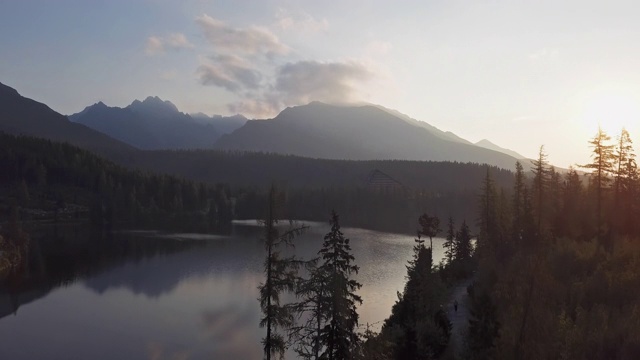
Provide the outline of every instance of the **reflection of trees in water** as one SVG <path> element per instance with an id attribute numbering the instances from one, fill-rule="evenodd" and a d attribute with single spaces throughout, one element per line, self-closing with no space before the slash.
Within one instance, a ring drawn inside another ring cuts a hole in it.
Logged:
<path id="1" fill-rule="evenodd" d="M 6 277 L 0 284 L 0 318 L 17 311 L 20 306 L 44 296 L 57 287 L 70 285 L 78 280 L 97 275 L 115 266 L 129 262 L 139 262 L 144 259 L 176 253 L 190 248 L 202 242 L 146 237 L 134 234 L 123 234 L 104 236 L 79 227 L 55 227 L 39 229 L 33 232 L 27 265 Z"/>

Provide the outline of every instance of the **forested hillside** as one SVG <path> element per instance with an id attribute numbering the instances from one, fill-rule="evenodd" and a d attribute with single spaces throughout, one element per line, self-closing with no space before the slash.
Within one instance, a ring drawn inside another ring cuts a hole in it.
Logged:
<path id="1" fill-rule="evenodd" d="M 471 163 L 425 161 L 381 160 L 360 161 L 316 159 L 297 156 L 258 152 L 230 151 L 214 151 L 196 150 L 194 151 L 159 151 L 141 152 L 137 158 L 137 166 L 152 171 L 178 175 L 200 181 L 229 183 L 237 187 L 252 187 L 267 188 L 274 182 L 293 187 L 321 188 L 325 187 L 364 186 L 371 171 L 380 170 L 410 189 L 419 189 L 434 192 L 445 192 L 477 189 L 477 184 L 483 177 L 486 172 L 487 165 Z M 512 181 L 512 172 L 491 166 L 499 185 L 506 185 Z"/>
<path id="2" fill-rule="evenodd" d="M 120 163 L 128 163 L 137 151 L 135 148 L 97 131 L 80 124 L 73 123 L 65 116 L 53 110 L 44 104 L 22 96 L 13 88 L 0 83 L 0 131 L 8 134 L 32 136 L 49 139 L 53 141 L 66 142 L 89 150 Z"/>
<path id="3" fill-rule="evenodd" d="M 582 181 L 574 170 L 562 176 L 550 170 L 543 151 L 534 163 L 535 175 L 529 182 L 519 170 L 512 186 L 506 189 L 496 185 L 488 173 L 482 185 L 479 216 L 480 230 L 476 252 L 480 265 L 476 283 L 470 291 L 473 318 L 470 324 L 469 352 L 472 359 L 634 359 L 640 358 L 640 317 L 638 307 L 640 272 L 640 179 L 629 133 L 623 130 L 615 140 L 600 130 L 589 143 L 593 151 L 592 162 L 582 166 L 590 172 L 587 182 Z M 512 194 L 508 198 L 500 195 L 508 191 Z"/>
<path id="4" fill-rule="evenodd" d="M 28 137 L 18 137 L 0 133 L 0 191 L 0 216 L 6 219 L 12 206 L 17 205 L 22 208 L 21 213 L 23 220 L 57 220 L 89 217 L 93 223 L 109 228 L 117 227 L 163 227 L 210 231 L 228 228 L 232 214 L 232 206 L 224 187 L 190 181 L 170 176 L 131 171 L 74 146 Z"/>

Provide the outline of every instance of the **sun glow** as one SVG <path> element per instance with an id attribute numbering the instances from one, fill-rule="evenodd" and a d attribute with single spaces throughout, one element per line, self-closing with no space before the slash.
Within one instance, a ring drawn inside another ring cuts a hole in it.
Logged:
<path id="1" fill-rule="evenodd" d="M 588 101 L 584 107 L 583 120 L 585 125 L 591 130 L 595 131 L 599 127 L 612 137 L 618 135 L 623 127 L 630 131 L 637 130 L 640 123 L 640 100 L 632 96 L 612 93 L 595 95 Z"/>

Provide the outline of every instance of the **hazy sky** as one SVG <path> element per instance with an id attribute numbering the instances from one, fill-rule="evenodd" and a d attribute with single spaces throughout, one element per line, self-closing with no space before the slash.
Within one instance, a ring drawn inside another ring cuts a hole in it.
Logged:
<path id="1" fill-rule="evenodd" d="M 0 81 L 62 113 L 71 114 L 100 100 L 112 106 L 123 106 L 152 94 L 173 101 L 182 111 L 215 114 L 242 113 L 249 117 L 271 117 L 285 107 L 317 100 L 330 102 L 365 101 L 390 107 L 475 142 L 484 138 L 533 158 L 543 143 L 553 163 L 563 166 L 589 161 L 588 139 L 596 132 L 599 121 L 605 130 L 616 133 L 623 124 L 640 144 L 640 4 L 636 1 L 545 0 L 531 1 L 350 1 L 311 1 L 103 0 L 1 0 L 0 5 Z"/>

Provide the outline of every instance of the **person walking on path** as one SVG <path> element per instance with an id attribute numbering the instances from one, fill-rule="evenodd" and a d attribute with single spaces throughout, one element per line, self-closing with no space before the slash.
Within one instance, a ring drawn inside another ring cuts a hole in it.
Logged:
<path id="1" fill-rule="evenodd" d="M 456 313 L 458 308 L 458 304 L 457 300 L 454 300 L 454 304 L 453 304 L 454 306 L 454 310 Z"/>

